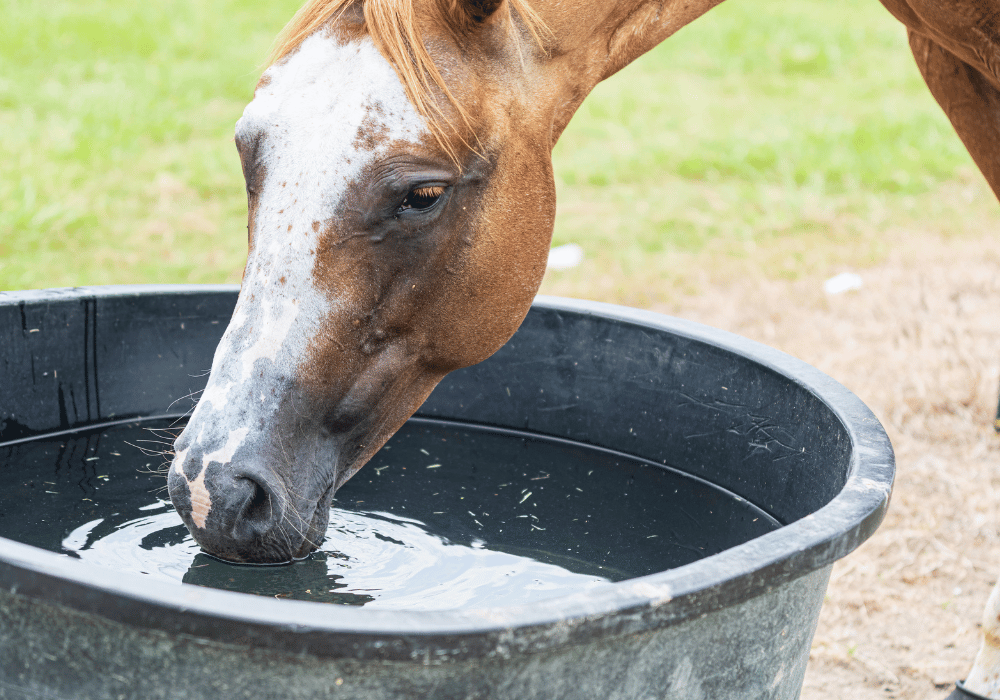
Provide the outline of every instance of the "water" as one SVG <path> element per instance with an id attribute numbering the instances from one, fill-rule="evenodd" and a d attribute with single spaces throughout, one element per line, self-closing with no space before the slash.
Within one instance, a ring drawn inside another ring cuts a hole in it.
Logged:
<path id="1" fill-rule="evenodd" d="M 165 490 L 165 458 L 144 454 L 163 447 L 180 428 L 164 420 L 149 420 L 0 446 L 0 467 L 5 487 L 0 498 L 0 536 L 81 559 L 97 565 L 154 578 L 277 597 L 389 609 L 434 610 L 523 604 L 680 566 L 774 530 L 779 524 L 753 505 L 700 480 L 635 459 L 573 443 L 446 422 L 411 419 L 337 495 L 325 541 L 309 559 L 286 566 L 252 567 L 225 564 L 202 553 L 173 509 Z"/>

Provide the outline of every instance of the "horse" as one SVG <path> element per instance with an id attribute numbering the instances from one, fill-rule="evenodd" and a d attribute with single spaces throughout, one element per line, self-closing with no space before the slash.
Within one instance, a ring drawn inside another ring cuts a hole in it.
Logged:
<path id="1" fill-rule="evenodd" d="M 544 275 L 556 209 L 551 150 L 577 108 L 594 87 L 722 0 L 573 0 L 309 0 L 284 29 L 234 133 L 248 196 L 248 255 L 238 302 L 214 356 L 208 383 L 175 446 L 167 481 L 171 500 L 200 547 L 232 562 L 277 563 L 306 557 L 325 536 L 333 495 L 416 410 L 446 373 L 487 359 L 509 339 L 524 318 Z M 881 0 L 904 25 L 920 72 L 996 194 L 1000 192 L 1000 0 Z"/>

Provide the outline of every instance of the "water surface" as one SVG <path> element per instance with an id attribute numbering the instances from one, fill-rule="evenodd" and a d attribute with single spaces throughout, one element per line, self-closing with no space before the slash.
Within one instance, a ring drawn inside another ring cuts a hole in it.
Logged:
<path id="1" fill-rule="evenodd" d="M 776 529 L 775 520 L 746 501 L 695 478 L 638 459 L 569 442 L 454 423 L 411 419 L 337 495 L 324 543 L 309 559 L 286 566 L 251 567 L 226 564 L 202 554 L 168 501 L 165 486 L 166 459 L 148 453 L 165 447 L 181 427 L 161 418 L 40 438 L 0 448 L 0 469 L 6 486 L 0 498 L 0 535 L 112 569 L 165 581 L 189 583 L 268 596 L 391 609 L 430 610 L 522 604 L 588 589 L 686 564 Z"/>

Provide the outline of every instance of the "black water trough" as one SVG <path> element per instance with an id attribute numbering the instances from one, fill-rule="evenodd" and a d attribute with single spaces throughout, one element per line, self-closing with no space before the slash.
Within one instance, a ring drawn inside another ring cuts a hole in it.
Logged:
<path id="1" fill-rule="evenodd" d="M 887 509 L 894 471 L 892 448 L 877 419 L 854 395 L 812 367 L 776 351 L 725 332 L 660 315 L 589 302 L 539 297 L 517 335 L 493 359 L 445 378 L 411 425 L 470 431 L 568 450 L 575 468 L 589 460 L 614 462 L 626 484 L 586 503 L 594 522 L 579 537 L 624 579 L 531 603 L 450 610 L 387 610 L 257 596 L 122 573 L 9 538 L 0 538 L 0 698 L 276 698 L 508 698 L 512 700 L 687 698 L 693 700 L 797 698 L 831 567 L 873 533 Z M 83 494 L 125 480 L 99 471 L 85 478 L 33 467 L 23 458 L 44 438 L 64 447 L 77 436 L 178 410 L 174 402 L 203 386 L 213 352 L 235 305 L 237 290 L 231 287 L 122 287 L 2 293 L 0 297 L 0 470 L 8 496 L 0 496 L 0 527 L 62 521 L 71 506 L 44 508 L 45 498 L 62 498 L 58 479 L 72 478 Z M 530 528 L 553 552 L 563 524 Z M 439 471 L 408 471 L 412 494 Z M 718 526 L 713 503 L 728 504 L 736 514 Z M 689 484 L 661 497 L 659 476 Z M 580 489 L 555 477 L 543 484 L 566 489 L 566 502 Z M 640 471 L 653 479 L 626 493 Z M 379 480 L 359 483 L 377 496 Z"/>

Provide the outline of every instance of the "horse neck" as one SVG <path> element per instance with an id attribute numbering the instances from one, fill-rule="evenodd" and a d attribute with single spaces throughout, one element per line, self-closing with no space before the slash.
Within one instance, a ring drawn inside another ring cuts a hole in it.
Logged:
<path id="1" fill-rule="evenodd" d="M 573 114 L 597 83 L 612 75 L 723 0 L 626 0 L 618 3 L 605 0 L 536 0 L 532 5 L 553 35 L 540 77 L 548 93 L 555 97 L 552 103 L 553 145 Z"/>

